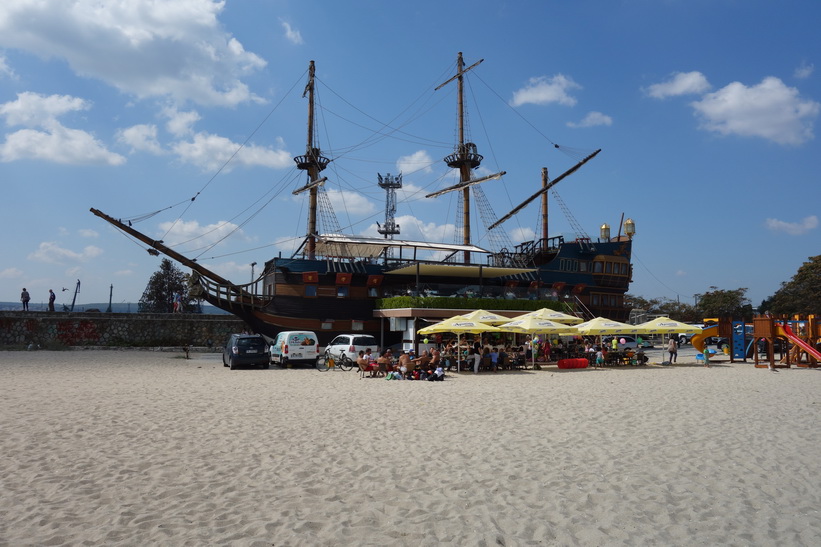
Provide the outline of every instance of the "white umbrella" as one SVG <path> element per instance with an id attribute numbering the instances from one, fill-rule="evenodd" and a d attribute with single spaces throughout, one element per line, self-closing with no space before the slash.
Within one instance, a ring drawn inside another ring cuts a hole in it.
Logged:
<path id="1" fill-rule="evenodd" d="M 417 333 L 422 334 L 449 332 L 457 334 L 457 371 L 460 370 L 460 361 L 458 353 L 459 349 L 459 337 L 461 333 L 471 333 L 494 332 L 501 331 L 497 327 L 466 318 L 458 315 L 418 330 Z"/>

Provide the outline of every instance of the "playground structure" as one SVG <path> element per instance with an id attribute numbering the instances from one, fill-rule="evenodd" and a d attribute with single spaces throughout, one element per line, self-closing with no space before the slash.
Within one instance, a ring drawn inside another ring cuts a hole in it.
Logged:
<path id="1" fill-rule="evenodd" d="M 821 366 L 821 351 L 818 344 L 821 339 L 821 325 L 815 315 L 805 317 L 795 316 L 791 318 L 762 315 L 753 317 L 753 324 L 728 319 L 720 319 L 717 324 L 711 325 L 692 337 L 691 344 L 702 353 L 707 350 L 705 342 L 707 338 L 725 338 L 729 340 L 729 348 L 730 362 L 737 360 L 745 361 L 749 358 L 753 358 L 757 368 L 788 368 L 793 364 L 800 367 L 809 367 L 813 368 Z M 766 349 L 766 360 L 759 361 L 758 342 L 763 342 Z M 779 362 L 775 359 L 776 341 L 780 341 Z"/>

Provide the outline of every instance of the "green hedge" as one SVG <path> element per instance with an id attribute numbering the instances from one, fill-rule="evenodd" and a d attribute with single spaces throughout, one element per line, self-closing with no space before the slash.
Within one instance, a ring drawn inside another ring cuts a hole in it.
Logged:
<path id="1" fill-rule="evenodd" d="M 556 301 L 504 299 L 486 298 L 442 297 L 400 296 L 377 299 L 375 309 L 424 308 L 436 308 L 474 310 L 480 309 L 522 311 L 532 311 L 545 308 L 561 311 L 566 311 L 561 303 Z"/>

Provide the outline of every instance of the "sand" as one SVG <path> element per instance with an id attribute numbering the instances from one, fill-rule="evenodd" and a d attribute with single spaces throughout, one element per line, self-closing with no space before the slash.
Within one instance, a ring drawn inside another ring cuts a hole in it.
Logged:
<path id="1" fill-rule="evenodd" d="M 821 540 L 821 371 L 795 368 L 774 373 L 742 363 L 700 367 L 682 351 L 678 366 L 595 370 L 557 370 L 452 375 L 442 383 L 360 379 L 356 372 L 286 369 L 231 371 L 221 365 L 220 354 L 195 354 L 187 361 L 178 354 L 138 351 L 0 352 L 0 477 L 0 544 L 5 545 L 576 545 L 818 545 Z"/>

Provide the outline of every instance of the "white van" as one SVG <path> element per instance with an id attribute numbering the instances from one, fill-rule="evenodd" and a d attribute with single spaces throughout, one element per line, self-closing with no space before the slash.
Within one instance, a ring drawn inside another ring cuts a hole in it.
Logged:
<path id="1" fill-rule="evenodd" d="M 270 363 L 285 366 L 288 364 L 307 364 L 315 366 L 319 352 L 318 339 L 315 333 L 311 331 L 284 331 L 279 333 L 272 343 L 270 349 Z"/>

